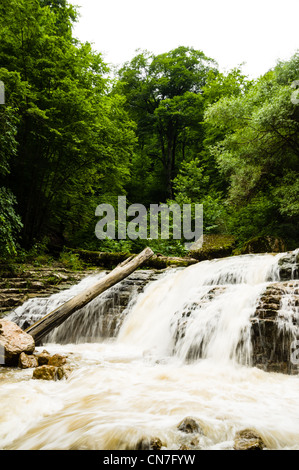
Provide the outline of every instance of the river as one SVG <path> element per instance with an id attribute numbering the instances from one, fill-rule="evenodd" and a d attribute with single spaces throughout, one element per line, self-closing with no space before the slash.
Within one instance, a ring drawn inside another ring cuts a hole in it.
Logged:
<path id="1" fill-rule="evenodd" d="M 99 450 L 134 449 L 141 438 L 159 437 L 167 449 L 178 449 L 183 445 L 193 449 L 232 449 L 235 432 L 247 428 L 255 430 L 260 434 L 268 449 L 299 449 L 299 376 L 265 371 L 252 365 L 251 318 L 255 311 L 260 297 L 269 284 L 279 280 L 278 263 L 281 255 L 248 255 L 202 262 L 183 269 L 170 269 L 148 282 L 142 292 L 133 291 L 128 305 L 118 317 L 113 336 L 101 336 L 101 326 L 105 315 L 105 296 L 97 300 L 82 312 L 73 316 L 49 336 L 46 343 L 36 349 L 67 355 L 73 371 L 67 380 L 51 382 L 32 379 L 32 369 L 12 369 L 0 368 L 0 448 L 10 450 Z M 95 275 L 87 278 L 69 290 L 46 299 L 47 309 L 51 309 L 94 282 L 99 277 Z M 17 317 L 20 323 L 33 312 L 33 318 L 45 314 L 45 300 L 35 299 L 13 312 L 14 321 Z M 196 437 L 181 432 L 177 426 L 188 415 L 199 420 L 201 431 Z M 288 326 L 288 309 L 282 304 L 281 315 Z M 298 307 L 291 306 L 290 315 L 299 315 Z M 295 338 L 298 333 L 292 322 Z"/>

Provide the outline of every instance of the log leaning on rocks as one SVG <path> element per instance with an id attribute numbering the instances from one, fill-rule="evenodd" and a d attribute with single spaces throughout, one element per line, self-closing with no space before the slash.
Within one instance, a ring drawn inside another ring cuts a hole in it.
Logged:
<path id="1" fill-rule="evenodd" d="M 130 257 L 118 265 L 118 266 L 102 279 L 97 282 L 94 286 L 77 295 L 53 311 L 48 314 L 26 329 L 25 332 L 31 335 L 34 339 L 36 343 L 39 343 L 44 336 L 45 336 L 56 327 L 63 323 L 66 319 L 76 311 L 83 307 L 99 295 L 108 289 L 128 276 L 149 259 L 155 253 L 148 247 L 136 256 Z"/>

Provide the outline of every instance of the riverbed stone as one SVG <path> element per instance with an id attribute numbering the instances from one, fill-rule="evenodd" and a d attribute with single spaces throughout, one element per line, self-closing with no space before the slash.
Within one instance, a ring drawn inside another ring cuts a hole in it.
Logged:
<path id="1" fill-rule="evenodd" d="M 29 355 L 23 352 L 22 352 L 19 357 L 18 364 L 19 367 L 23 369 L 30 368 L 34 368 L 38 366 L 38 360 L 36 356 L 34 355 Z"/>
<path id="2" fill-rule="evenodd" d="M 35 368 L 33 372 L 33 379 L 48 380 L 56 380 L 58 379 L 57 372 L 57 367 L 50 365 L 43 365 Z"/>
<path id="3" fill-rule="evenodd" d="M 160 438 L 156 437 L 150 439 L 150 450 L 161 450 L 162 446 L 163 448 L 163 443 Z"/>
<path id="4" fill-rule="evenodd" d="M 245 430 L 238 431 L 235 436 L 234 441 L 234 450 L 262 450 L 266 447 L 260 435 L 253 430 L 249 429 L 243 429 Z"/>
<path id="5" fill-rule="evenodd" d="M 48 361 L 48 365 L 54 366 L 57 367 L 64 366 L 62 365 L 66 364 L 66 357 L 59 354 L 54 354 L 54 355 L 49 357 Z"/>
<path id="6" fill-rule="evenodd" d="M 33 353 L 35 349 L 35 343 L 33 337 L 25 332 L 15 323 L 11 321 L 7 320 L 1 319 L 0 324 L 0 349 L 4 351 L 4 357 L 3 359 L 4 365 L 11 366 L 17 366 L 19 357 L 22 352 L 29 354 Z"/>
<path id="7" fill-rule="evenodd" d="M 165 445 L 159 437 L 153 437 L 149 438 L 147 437 L 143 437 L 137 442 L 135 451 L 136 450 L 156 450 L 154 451 L 160 450 Z"/>
<path id="8" fill-rule="evenodd" d="M 47 365 L 51 356 L 48 351 L 44 350 L 39 354 L 37 356 L 38 364 L 39 366 L 43 365 Z"/>
<path id="9" fill-rule="evenodd" d="M 67 364 L 59 367 L 57 367 L 57 378 L 58 380 L 67 379 L 72 371 L 72 369 L 70 365 Z"/>
<path id="10" fill-rule="evenodd" d="M 189 416 L 187 417 L 186 417 L 179 423 L 177 427 L 179 431 L 189 434 L 194 433 L 203 434 L 203 432 L 200 424 L 198 420 L 195 418 Z"/>

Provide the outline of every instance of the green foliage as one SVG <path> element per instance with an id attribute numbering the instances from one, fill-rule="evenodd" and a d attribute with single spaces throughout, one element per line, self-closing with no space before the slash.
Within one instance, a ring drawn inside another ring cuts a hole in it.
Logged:
<path id="1" fill-rule="evenodd" d="M 292 88 L 280 85 L 271 77 L 264 77 L 244 96 L 230 99 L 226 98 L 221 99 L 207 110 L 206 118 L 209 123 L 225 131 L 225 138 L 214 147 L 213 151 L 223 173 L 230 178 L 231 185 L 230 190 L 230 196 L 233 201 L 241 201 L 256 194 L 264 183 L 268 186 L 270 182 L 273 186 L 280 180 L 282 167 L 286 170 L 293 169 L 297 171 L 298 167 L 298 122 L 294 115 L 294 106 L 291 101 Z"/>
<path id="2" fill-rule="evenodd" d="M 192 212 L 194 215 L 194 205 L 195 203 L 203 205 L 203 225 L 204 233 L 216 233 L 220 231 L 226 230 L 225 224 L 226 214 L 225 201 L 221 193 L 218 192 L 211 189 L 210 180 L 210 176 L 206 174 L 205 169 L 200 163 L 200 159 L 196 159 L 189 162 L 182 163 L 181 168 L 177 176 L 174 180 L 174 192 L 175 196 L 174 201 L 183 207 L 183 204 L 191 204 L 193 208 Z"/>
<path id="3" fill-rule="evenodd" d="M 201 147 L 203 137 L 202 133 L 203 99 L 201 94 L 208 72 L 215 67 L 215 63 L 201 52 L 191 48 L 179 47 L 169 52 L 155 56 L 146 52 L 140 53 L 120 70 L 116 90 L 126 96 L 128 111 L 137 124 L 138 148 L 134 163 L 133 179 L 128 188 L 130 199 L 136 200 L 136 196 L 151 202 L 157 202 L 173 197 L 172 180 L 176 175 L 181 161 L 191 158 L 192 152 L 196 151 Z M 145 191 L 138 184 L 141 178 L 145 183 Z M 138 192 L 135 191 L 135 181 L 137 184 Z"/>
<path id="4" fill-rule="evenodd" d="M 105 76 L 108 70 L 99 53 L 94 52 L 89 43 L 82 44 L 72 38 L 72 25 L 76 17 L 76 10 L 64 1 L 13 0 L 12 2 L 5 1 L 0 20 L 0 60 L 4 74 L 15 73 L 20 82 L 7 88 L 7 105 L 13 107 L 13 113 L 17 115 L 17 135 L 5 136 L 7 146 L 12 145 L 17 157 L 11 166 L 10 188 L 17 198 L 23 223 L 22 242 L 25 247 L 31 247 L 32 240 L 63 231 L 70 232 L 78 219 L 90 220 L 90 202 L 98 195 L 109 193 L 122 193 L 130 173 L 130 162 L 134 149 L 135 140 L 134 127 L 123 108 L 124 98 L 116 94 L 109 96 L 109 81 Z"/>
<path id="5" fill-rule="evenodd" d="M 203 88 L 203 94 L 206 106 L 208 106 L 217 102 L 224 97 L 234 97 L 241 96 L 247 93 L 250 88 L 253 84 L 253 80 L 250 80 L 242 73 L 241 68 L 234 68 L 226 74 L 211 69 L 208 73 L 206 83 Z"/>
<path id="6" fill-rule="evenodd" d="M 167 256 L 186 256 L 187 251 L 184 245 L 184 240 L 165 240 L 160 238 L 158 239 L 139 239 L 133 240 L 129 239 L 123 240 L 115 240 L 107 238 L 106 239 L 82 243 L 81 246 L 85 249 L 98 252 L 119 253 L 125 253 L 129 254 L 133 253 L 137 254 L 147 247 L 149 247 L 157 254 L 161 254 Z"/>
<path id="7" fill-rule="evenodd" d="M 59 262 L 63 264 L 67 269 L 73 270 L 75 271 L 83 269 L 84 266 L 78 255 L 79 254 L 73 253 L 67 250 L 63 250 L 60 255 L 59 260 Z"/>
<path id="8" fill-rule="evenodd" d="M 173 182 L 174 188 L 175 199 L 177 203 L 181 204 L 185 204 L 190 203 L 194 201 L 200 201 L 207 192 L 210 179 L 209 176 L 204 174 L 204 168 L 200 166 L 200 162 L 198 158 L 194 159 L 189 162 L 182 162 L 180 170 Z"/>
<path id="9" fill-rule="evenodd" d="M 299 59 L 298 51 L 289 61 L 280 61 L 273 69 L 256 81 L 249 80 L 238 66 L 225 74 L 218 71 L 216 63 L 201 51 L 182 46 L 159 55 L 141 51 L 120 69 L 116 80 L 109 79 L 109 68 L 89 43 L 81 43 L 72 37 L 72 29 L 78 15 L 75 7 L 62 0 L 2 0 L 0 6 L 0 79 L 5 85 L 5 104 L 0 106 L 0 248 L 3 255 L 35 259 L 37 263 L 51 261 L 47 248 L 54 245 L 103 251 L 138 252 L 148 245 L 157 253 L 169 255 L 185 255 L 184 240 L 150 240 L 97 240 L 95 236 L 95 209 L 102 201 L 114 205 L 118 195 L 126 195 L 129 203 L 137 202 L 146 205 L 164 202 L 182 204 L 203 204 L 205 234 L 234 234 L 241 243 L 258 235 L 276 235 L 289 240 L 292 246 L 298 244 L 299 200 L 299 107 L 294 103 L 292 83 L 298 79 Z M 63 252 L 60 259 L 74 269 L 80 268 L 79 260 L 72 252 Z"/>
<path id="10" fill-rule="evenodd" d="M 260 194 L 253 198 L 248 204 L 230 209 L 227 219 L 227 224 L 229 232 L 236 235 L 238 239 L 241 243 L 257 235 L 265 235 L 270 233 L 274 235 L 279 233 L 279 218 L 277 208 L 277 201 L 274 200 L 267 197 L 267 195 Z"/>
<path id="11" fill-rule="evenodd" d="M 246 93 L 232 97 L 224 96 L 206 110 L 205 119 L 210 129 L 214 129 L 217 136 L 213 146 L 210 140 L 210 149 L 223 175 L 229 182 L 229 188 L 227 201 L 230 214 L 227 225 L 242 239 L 260 234 L 276 234 L 280 227 L 284 227 L 284 237 L 294 236 L 292 227 L 299 222 L 299 214 L 297 201 L 298 193 L 299 147 L 299 118 L 298 109 L 291 99 L 293 91 L 290 85 L 294 79 L 296 67 L 298 72 L 299 57 L 297 53 L 288 63 L 279 63 L 277 67 L 251 85 Z"/>
<path id="12" fill-rule="evenodd" d="M 16 213 L 14 207 L 16 202 L 15 198 L 10 191 L 3 187 L 0 187 L 0 249 L 1 257 L 4 257 L 16 255 L 16 238 L 22 227 L 20 217 Z"/>
<path id="13" fill-rule="evenodd" d="M 279 201 L 279 210 L 281 214 L 291 218 L 293 217 L 297 217 L 299 213 L 299 183 L 298 174 L 294 171 L 289 171 L 282 179 L 281 184 L 275 190 L 275 195 Z"/>

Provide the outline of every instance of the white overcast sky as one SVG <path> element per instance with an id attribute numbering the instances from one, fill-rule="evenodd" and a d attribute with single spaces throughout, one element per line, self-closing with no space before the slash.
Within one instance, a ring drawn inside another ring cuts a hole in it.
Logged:
<path id="1" fill-rule="evenodd" d="M 74 36 L 81 41 L 91 42 L 95 50 L 102 53 L 105 62 L 117 66 L 133 58 L 138 48 L 158 54 L 168 51 L 182 45 L 201 50 L 208 56 L 216 60 L 221 70 L 228 70 L 245 62 L 242 70 L 252 78 L 256 78 L 274 66 L 278 59 L 289 59 L 299 48 L 299 0 L 253 0 L 249 1 L 237 0 L 69 0 L 70 3 L 81 7 L 79 21 L 74 30 Z"/>

